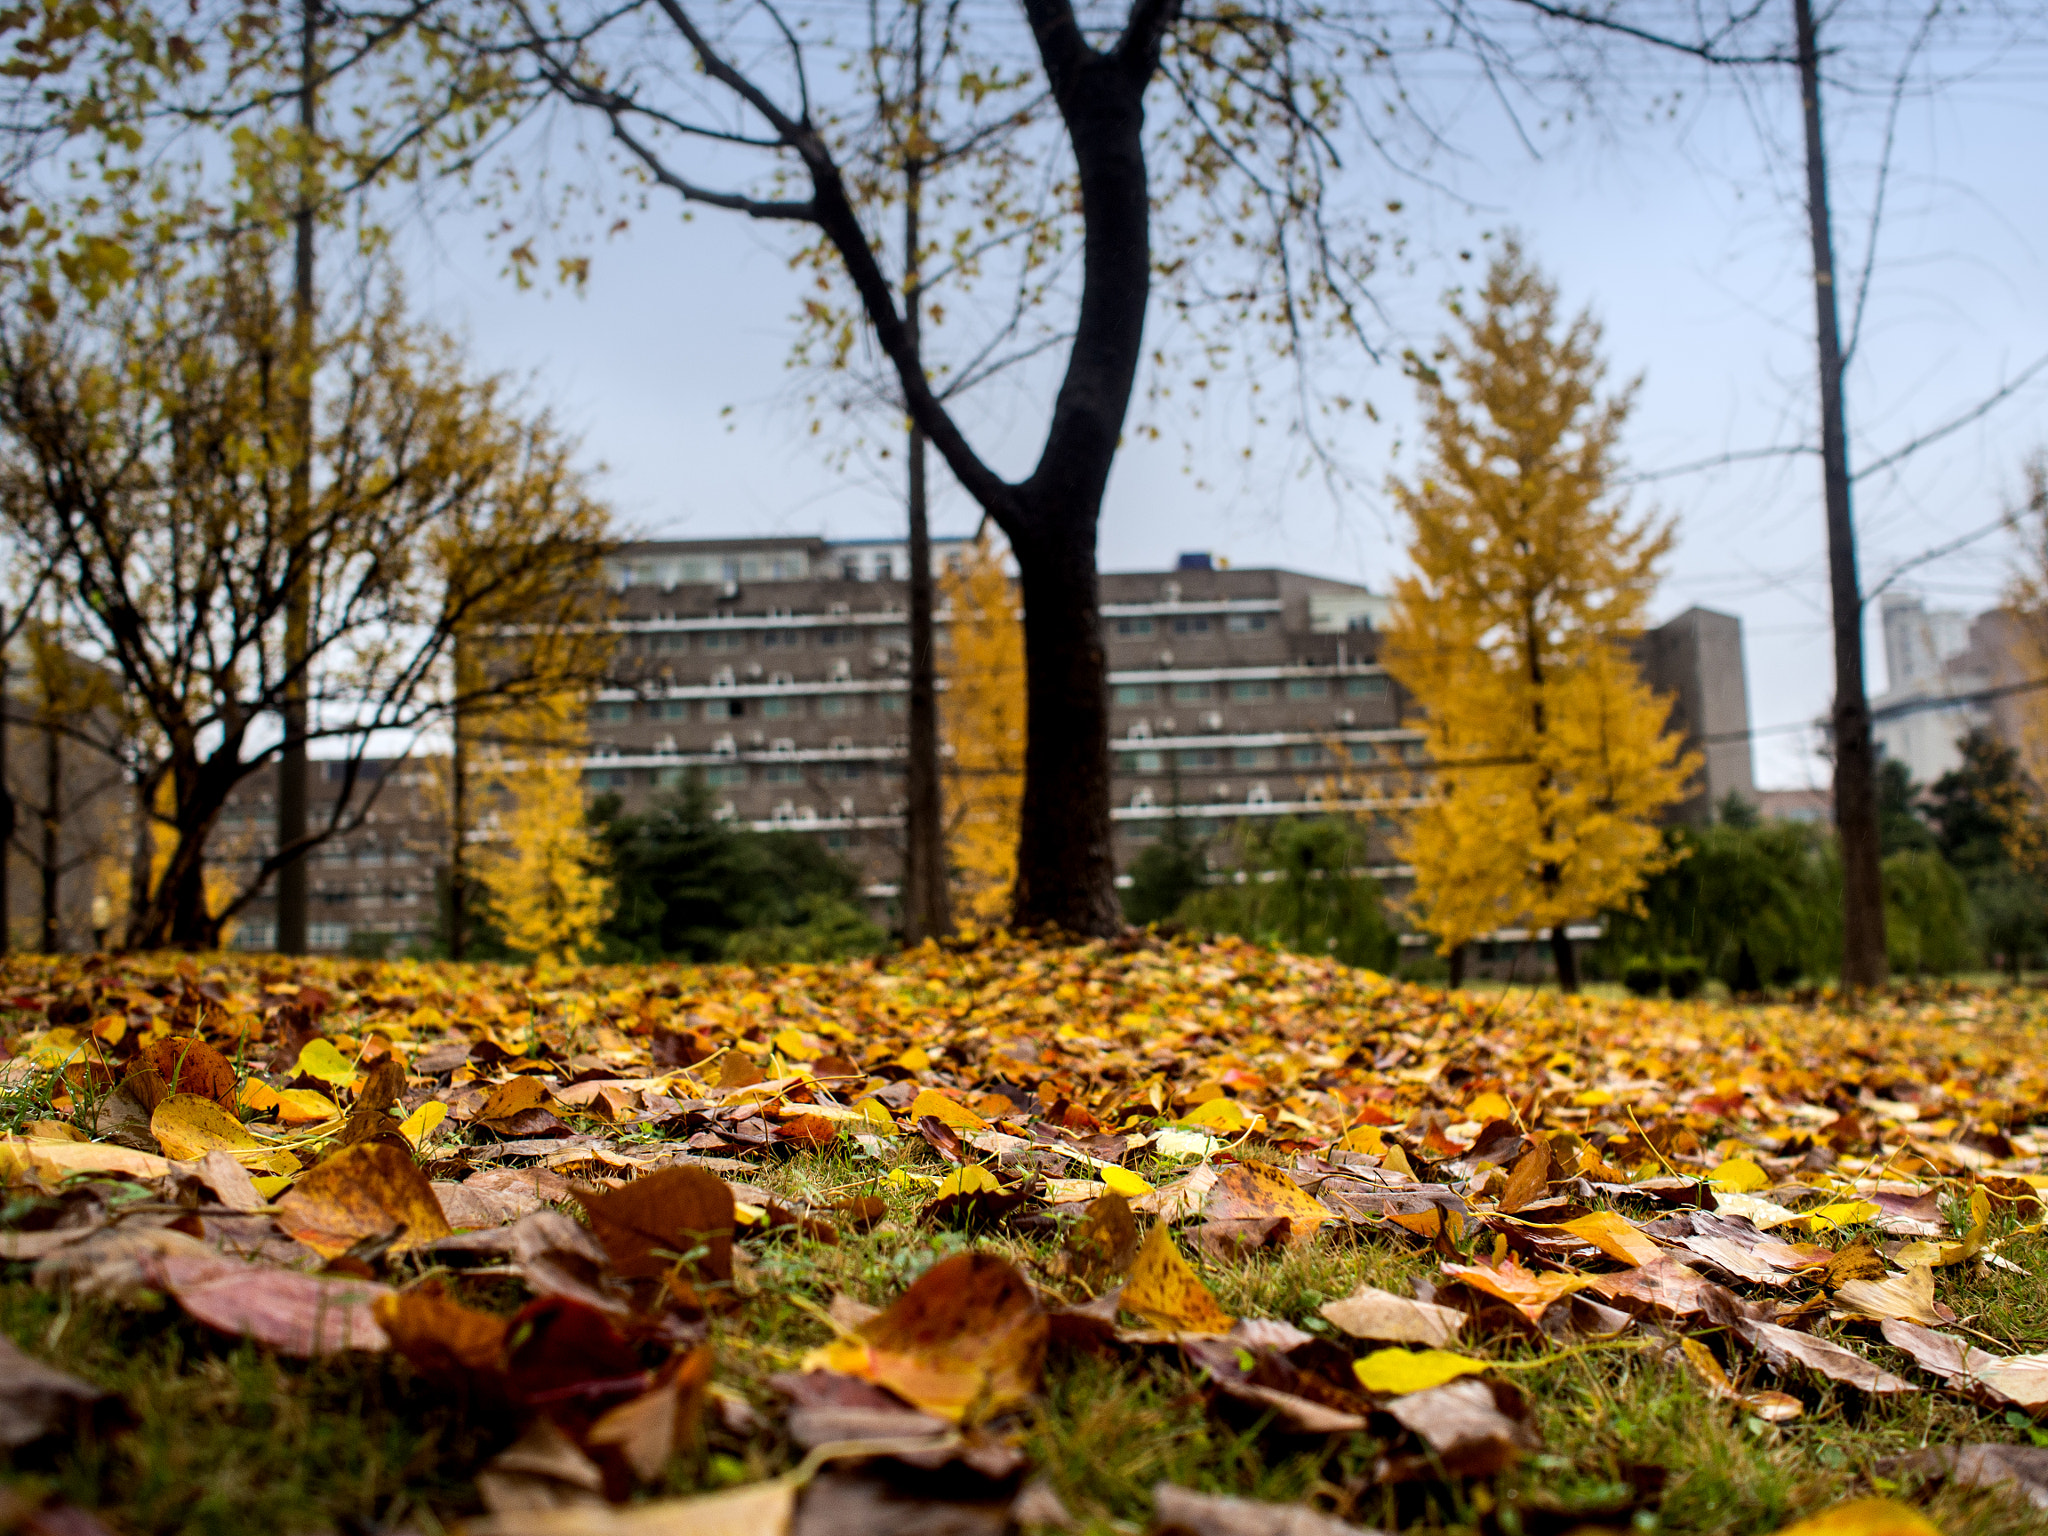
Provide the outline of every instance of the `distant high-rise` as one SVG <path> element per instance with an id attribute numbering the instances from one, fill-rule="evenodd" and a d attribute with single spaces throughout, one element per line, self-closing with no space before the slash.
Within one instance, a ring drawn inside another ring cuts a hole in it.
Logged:
<path id="1" fill-rule="evenodd" d="M 1698 754 L 1703 762 L 1690 795 L 1667 813 L 1673 822 L 1706 825 L 1731 792 L 1753 802 L 1755 790 L 1741 623 L 1738 617 L 1694 606 L 1644 635 L 1636 648 L 1640 667 L 1653 689 L 1672 698 L 1671 725 L 1684 735 L 1687 750 Z"/>

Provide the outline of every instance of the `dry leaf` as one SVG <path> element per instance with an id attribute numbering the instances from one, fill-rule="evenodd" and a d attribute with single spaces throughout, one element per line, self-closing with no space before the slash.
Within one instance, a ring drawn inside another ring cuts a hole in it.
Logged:
<path id="1" fill-rule="evenodd" d="M 1942 1536 L 1940 1529 L 1910 1507 L 1889 1499 L 1873 1498 L 1854 1501 L 1838 1506 L 1821 1514 L 1782 1528 L 1775 1536 Z"/>
<path id="2" fill-rule="evenodd" d="M 1200 1493 L 1163 1482 L 1153 1488 L 1155 1514 L 1150 1536 L 1375 1536 L 1372 1532 L 1299 1505 L 1285 1505 Z"/>
<path id="3" fill-rule="evenodd" d="M 362 1240 L 394 1235 L 389 1251 L 408 1251 L 452 1234 L 429 1181 L 408 1155 L 380 1142 L 347 1147 L 305 1173 L 277 1203 L 277 1223 L 289 1235 L 329 1259 L 346 1252 Z"/>
<path id="4" fill-rule="evenodd" d="M 1938 1306 L 1934 1298 L 1934 1280 L 1931 1268 L 1920 1264 L 1899 1275 L 1889 1276 L 1881 1280 L 1858 1279 L 1845 1281 L 1836 1289 L 1834 1300 L 1841 1309 L 1852 1314 L 1879 1319 L 1901 1318 L 1930 1327 L 1954 1322 L 1954 1314 Z"/>
<path id="5" fill-rule="evenodd" d="M 153 1284 L 174 1297 L 195 1320 L 231 1336 L 244 1336 L 289 1355 L 307 1357 L 344 1350 L 382 1352 L 390 1342 L 374 1316 L 378 1301 L 392 1294 L 389 1287 L 360 1279 L 317 1276 L 207 1255 L 161 1255 L 148 1263 Z"/>
<path id="6" fill-rule="evenodd" d="M 1555 1302 L 1592 1284 L 1592 1277 L 1532 1272 L 1510 1257 L 1492 1265 L 1442 1265 L 1441 1272 L 1445 1278 L 1505 1301 L 1533 1325 L 1540 1321 L 1543 1313 Z"/>
<path id="7" fill-rule="evenodd" d="M 152 1067 L 171 1092 L 208 1099 L 232 1116 L 237 1110 L 237 1079 L 232 1064 L 203 1040 L 190 1035 L 169 1037 L 146 1048 L 137 1060 Z"/>
<path id="8" fill-rule="evenodd" d="M 1679 1342 L 1683 1355 L 1714 1397 L 1733 1403 L 1766 1422 L 1788 1422 L 1804 1413 L 1804 1405 L 1797 1399 L 1780 1392 L 1743 1392 L 1736 1387 L 1714 1355 L 1699 1341 L 1687 1337 Z"/>
<path id="9" fill-rule="evenodd" d="M 1126 1270 L 1137 1253 L 1139 1242 L 1135 1220 L 1128 1199 L 1113 1190 L 1095 1198 L 1066 1237 L 1064 1251 L 1067 1272 L 1091 1290 L 1099 1290 L 1107 1281 Z"/>
<path id="10" fill-rule="evenodd" d="M 1845 1348 L 1775 1324 L 1743 1318 L 1736 1326 L 1741 1336 L 1759 1350 L 1776 1370 L 1785 1371 L 1795 1364 L 1873 1395 L 1893 1395 L 1919 1391 L 1917 1387 L 1883 1370 Z"/>
<path id="11" fill-rule="evenodd" d="M 730 1187 L 714 1175 L 695 1167 L 670 1168 L 635 1179 L 618 1190 L 596 1193 L 577 1190 L 575 1195 L 589 1214 L 591 1231 L 607 1252 L 616 1273 L 627 1280 L 664 1276 L 680 1266 L 699 1283 L 722 1284 L 732 1279 L 732 1233 L 735 1222 L 734 1197 Z"/>
<path id="12" fill-rule="evenodd" d="M 1933 1447 L 1878 1462 L 1878 1475 L 1893 1479 L 1908 1475 L 1946 1479 L 1958 1486 L 2000 1489 L 2016 1493 L 2035 1509 L 2048 1510 L 2048 1447 L 1992 1443 Z"/>
<path id="13" fill-rule="evenodd" d="M 1309 1243 L 1323 1224 L 1334 1219 L 1332 1213 L 1281 1171 L 1259 1164 L 1236 1163 L 1217 1168 L 1215 1182 L 1204 1202 L 1201 1213 L 1210 1220 L 1246 1220 L 1285 1217 L 1290 1223 L 1293 1242 Z"/>
<path id="14" fill-rule="evenodd" d="M 502 1374 L 509 1324 L 507 1318 L 465 1307 L 445 1297 L 438 1281 L 429 1281 L 421 1286 L 379 1298 L 374 1315 L 395 1349 L 426 1377 L 450 1386 L 486 1383 Z"/>
<path id="15" fill-rule="evenodd" d="M 1369 1392 L 1394 1395 L 1425 1391 L 1466 1375 L 1482 1374 L 1490 1368 L 1490 1362 L 1437 1349 L 1414 1351 L 1384 1348 L 1353 1361 L 1353 1371 L 1360 1385 Z"/>
<path id="16" fill-rule="evenodd" d="M 1665 1255 L 1658 1245 L 1623 1217 L 1611 1212 L 1596 1212 L 1547 1229 L 1566 1232 L 1592 1245 L 1617 1262 L 1633 1267 L 1638 1267 L 1654 1263 Z"/>
<path id="17" fill-rule="evenodd" d="M 1466 1379 L 1391 1399 L 1384 1406 L 1385 1411 L 1424 1441 L 1445 1473 L 1464 1476 L 1491 1476 L 1540 1443 L 1527 1422 L 1525 1406 L 1516 1390 L 1505 1384 Z"/>
<path id="18" fill-rule="evenodd" d="M 695 1440 L 711 1378 L 713 1359 L 709 1345 L 702 1345 L 672 1360 L 645 1394 L 610 1409 L 594 1423 L 584 1439 L 591 1446 L 614 1446 L 642 1483 L 656 1482 L 672 1456 Z"/>
<path id="19" fill-rule="evenodd" d="M 48 1365 L 23 1352 L 11 1339 L 0 1333 L 0 1447 L 13 1451 L 51 1434 L 63 1434 L 68 1440 L 78 1434 L 99 1411 L 116 1405 L 113 1396 L 90 1383 Z"/>
<path id="20" fill-rule="evenodd" d="M 1732 1293 L 1701 1276 L 1674 1257 L 1666 1255 L 1655 1262 L 1621 1274 L 1594 1277 L 1586 1289 L 1627 1309 L 1677 1321 L 1688 1321 L 1702 1316 L 1711 1305 L 1723 1298 L 1733 1302 Z"/>
<path id="21" fill-rule="evenodd" d="M 1515 1165 L 1509 1176 L 1506 1187 L 1498 1201 L 1498 1209 L 1505 1214 L 1513 1214 L 1542 1199 L 1547 1192 L 1550 1163 L 1550 1150 L 1547 1143 L 1539 1139 L 1533 1141 Z"/>
<path id="22" fill-rule="evenodd" d="M 215 1151 L 225 1151 L 246 1162 L 244 1154 L 265 1152 L 264 1145 L 248 1132 L 236 1117 L 210 1098 L 187 1094 L 173 1094 L 159 1104 L 151 1116 L 150 1129 L 168 1157 L 183 1160 L 198 1160 Z"/>
<path id="23" fill-rule="evenodd" d="M 805 1366 L 841 1372 L 888 1388 L 916 1407 L 949 1420 L 975 1420 L 1014 1405 L 1037 1389 L 1047 1336 L 1047 1321 L 1028 1282 L 1007 1262 L 990 1254 L 967 1252 L 934 1264 L 891 1306 L 850 1335 L 812 1354 Z"/>
<path id="24" fill-rule="evenodd" d="M 501 1452 L 476 1476 L 478 1495 L 494 1516 L 501 1518 L 584 1507 L 605 1508 L 602 1498 L 603 1478 L 599 1469 L 552 1419 L 545 1416 L 535 1419 L 516 1442 Z"/>
<path id="25" fill-rule="evenodd" d="M 1321 1316 L 1354 1337 L 1390 1343 L 1412 1343 L 1435 1347 L 1451 1344 L 1467 1320 L 1465 1314 L 1453 1308 L 1419 1301 L 1362 1284 L 1351 1295 L 1322 1305 Z"/>
<path id="26" fill-rule="evenodd" d="M 1228 1331 L 1236 1319 L 1224 1311 L 1175 1246 L 1165 1221 L 1156 1222 L 1131 1267 L 1121 1294 L 1121 1308 L 1170 1333 L 1220 1335 Z"/>

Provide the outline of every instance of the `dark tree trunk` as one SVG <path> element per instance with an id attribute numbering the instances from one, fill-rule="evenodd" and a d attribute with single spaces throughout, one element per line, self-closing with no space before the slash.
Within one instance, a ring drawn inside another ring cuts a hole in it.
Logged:
<path id="1" fill-rule="evenodd" d="M 467 797 L 467 746 L 464 710 L 459 706 L 465 679 L 464 664 L 465 647 L 459 635 L 455 640 L 451 665 L 458 704 L 453 713 L 452 726 L 449 847 L 448 852 L 448 911 L 447 944 L 449 959 L 456 961 L 464 959 L 467 939 L 467 882 L 466 839 L 468 810 Z"/>
<path id="2" fill-rule="evenodd" d="M 41 824 L 40 895 L 40 947 L 43 954 L 57 954 L 61 948 L 61 898 L 62 762 L 59 735 L 50 703 L 45 699 L 43 724 L 44 778 Z"/>
<path id="3" fill-rule="evenodd" d="M 278 765 L 276 831 L 279 850 L 303 843 L 308 832 L 307 679 L 304 672 L 309 648 L 311 584 L 304 546 L 310 522 L 313 411 L 311 365 L 315 298 L 315 219 L 309 196 L 311 166 L 301 165 L 299 205 L 294 215 L 293 404 L 298 443 L 289 486 L 290 544 L 286 555 L 301 571 L 290 586 L 287 599 L 285 664 L 300 674 L 287 692 L 284 713 L 284 742 Z M 308 865 L 303 850 L 276 872 L 275 949 L 284 954 L 305 954 L 308 940 Z M 317 117 L 316 37 L 318 0 L 300 0 L 299 125 L 310 153 Z"/>
<path id="4" fill-rule="evenodd" d="M 1466 980 L 1469 945 L 1461 943 L 1453 947 L 1448 959 L 1448 987 L 1454 990 L 1462 988 Z"/>
<path id="5" fill-rule="evenodd" d="M 1815 293 L 1825 499 L 1835 666 L 1833 799 L 1843 867 L 1843 987 L 1856 990 L 1883 985 L 1887 970 L 1873 732 L 1865 684 L 1862 631 L 1863 604 L 1858 576 L 1847 447 L 1843 372 L 1814 21 L 1810 0 L 1793 0 L 1803 108 L 1808 207 Z"/>
<path id="6" fill-rule="evenodd" d="M 1580 990 L 1581 983 L 1575 946 L 1564 925 L 1560 923 L 1553 926 L 1550 932 L 1550 942 L 1559 989 L 1562 993 L 1575 994 Z"/>
<path id="7" fill-rule="evenodd" d="M 8 725 L 10 672 L 5 641 L 5 610 L 0 608 L 0 954 L 5 954 L 10 947 L 12 842 L 16 826 L 17 811 L 8 775 L 9 766 L 7 729 Z"/>

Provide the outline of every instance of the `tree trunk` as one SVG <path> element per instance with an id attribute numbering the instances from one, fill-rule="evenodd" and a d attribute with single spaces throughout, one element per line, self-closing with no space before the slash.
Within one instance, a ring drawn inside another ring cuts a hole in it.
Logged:
<path id="1" fill-rule="evenodd" d="M 1122 927 L 1111 844 L 1109 734 L 1105 659 L 1097 597 L 1093 522 L 1083 530 L 1055 524 L 1050 535 L 1014 546 L 1026 596 L 1027 735 L 1024 783 L 1013 912 L 1019 928 L 1051 927 L 1078 936 L 1113 934 Z"/>
<path id="2" fill-rule="evenodd" d="M 1581 984 L 1575 946 L 1562 923 L 1553 926 L 1550 932 L 1550 941 L 1559 989 L 1562 993 L 1573 994 L 1578 993 Z"/>
<path id="3" fill-rule="evenodd" d="M 287 592 L 285 665 L 298 674 L 285 695 L 284 742 L 278 765 L 276 833 L 280 850 L 304 841 L 308 826 L 309 767 L 306 750 L 308 683 L 305 672 L 309 647 L 311 583 L 305 543 L 309 535 L 313 441 L 312 361 L 315 295 L 315 239 L 311 157 L 317 105 L 316 50 L 317 0 L 300 0 L 299 126 L 303 137 L 298 206 L 294 214 L 295 264 L 292 379 L 296 450 L 288 491 L 288 531 L 286 558 L 299 569 Z M 308 940 L 308 866 L 303 851 L 280 868 L 276 877 L 275 949 L 284 954 L 305 954 Z"/>
<path id="4" fill-rule="evenodd" d="M 459 703 L 453 713 L 452 729 L 448 885 L 447 947 L 450 960 L 462 961 L 466 946 L 466 905 L 467 757 L 464 712 Z M 458 702 L 461 696 L 463 648 L 459 636 L 455 642 L 453 663 Z"/>
<path id="5" fill-rule="evenodd" d="M 1873 730 L 1865 685 L 1862 630 L 1863 605 L 1857 568 L 1846 433 L 1844 386 L 1814 21 L 1810 0 L 1793 0 L 1803 109 L 1808 205 L 1815 292 L 1825 500 L 1835 664 L 1833 799 L 1843 865 L 1843 944 L 1841 981 L 1846 990 L 1881 986 L 1887 976 Z"/>
<path id="6" fill-rule="evenodd" d="M 1463 988 L 1466 979 L 1469 944 L 1461 943 L 1453 947 L 1448 959 L 1448 988 L 1454 990 Z"/>
<path id="7" fill-rule="evenodd" d="M 16 825 L 16 805 L 8 776 L 9 767 L 7 729 L 8 722 L 10 670 L 5 642 L 5 609 L 0 607 L 0 954 L 5 954 L 11 946 L 12 843 Z"/>
<path id="8" fill-rule="evenodd" d="M 44 778 L 41 835 L 41 924 L 40 948 L 43 954 L 55 954 L 61 951 L 61 844 L 62 810 L 61 804 L 62 764 L 59 736 L 50 701 L 45 699 L 43 724 Z"/>

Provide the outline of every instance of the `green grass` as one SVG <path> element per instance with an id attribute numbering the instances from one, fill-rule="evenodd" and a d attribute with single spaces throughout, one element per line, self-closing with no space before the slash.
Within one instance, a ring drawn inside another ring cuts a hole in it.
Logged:
<path id="1" fill-rule="evenodd" d="M 1171 1350 L 1052 1356 L 1041 1396 L 1019 1427 L 1022 1445 L 1088 1533 L 1144 1531 L 1150 1523 L 1150 1487 L 1163 1479 L 1208 1491 L 1317 1504 L 1366 1525 L 1521 1536 L 1593 1528 L 1752 1536 L 1871 1489 L 1880 1458 L 1951 1441 L 2028 1440 L 2031 1429 L 1937 1390 L 1879 1403 L 1802 1380 L 1785 1385 L 1810 1405 L 1801 1420 L 1772 1428 L 1709 1396 L 1687 1370 L 1664 1359 L 1656 1340 L 1637 1334 L 1611 1347 L 1561 1355 L 1515 1337 L 1471 1339 L 1469 1347 L 1507 1361 L 1545 1361 L 1510 1377 L 1530 1398 L 1544 1451 L 1497 1480 L 1385 1488 L 1369 1481 L 1378 1444 L 1368 1435 L 1304 1441 L 1210 1412 L 1199 1381 Z M 472 1475 L 517 1427 L 453 1403 L 394 1360 L 352 1358 L 302 1365 L 204 1332 L 170 1309 L 79 1303 L 33 1289 L 18 1265 L 0 1282 L 0 1327 L 32 1353 L 122 1394 L 137 1420 L 126 1433 L 37 1448 L 14 1459 L 13 1478 L 104 1514 L 123 1533 L 440 1529 L 478 1510 Z M 764 1165 L 753 1180 L 790 1197 L 871 1189 L 890 1200 L 891 1218 L 875 1231 L 830 1244 L 789 1234 L 746 1240 L 742 1307 L 718 1331 L 719 1380 L 762 1410 L 763 1428 L 743 1437 L 714 1428 L 698 1450 L 674 1461 L 664 1491 L 682 1494 L 770 1476 L 795 1462 L 768 1379 L 829 1337 L 814 1311 L 840 1292 L 883 1306 L 932 1261 L 976 1241 L 1013 1257 L 1054 1297 L 1078 1296 L 1052 1265 L 1055 1241 L 926 1231 L 915 1223 L 919 1197 L 876 1184 L 887 1164 L 833 1152 Z M 1378 1229 L 1327 1236 L 1315 1248 L 1201 1266 L 1220 1300 L 1234 1312 L 1320 1326 L 1316 1307 L 1366 1281 L 1399 1290 L 1438 1261 Z M 1979 1331 L 2012 1352 L 2048 1346 L 2048 1240 L 2027 1234 L 2006 1247 L 2031 1276 L 1964 1268 L 1944 1272 L 1940 1294 Z M 2041 1514 L 1997 1493 L 1903 1490 L 1952 1536 L 2040 1531 Z M 446 1276 L 472 1303 L 506 1308 L 519 1300 L 506 1281 Z M 1927 1381 L 1866 1328 L 1841 1335 L 1872 1358 L 1915 1381 Z M 1643 1467 L 1664 1469 L 1662 1494 L 1631 1511 L 1628 1491 Z M 927 1166 L 922 1146 L 896 1154 L 905 1164 Z"/>

